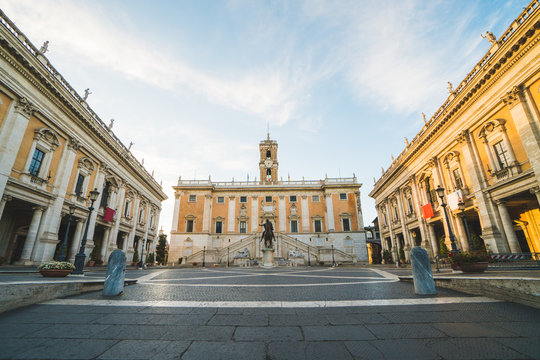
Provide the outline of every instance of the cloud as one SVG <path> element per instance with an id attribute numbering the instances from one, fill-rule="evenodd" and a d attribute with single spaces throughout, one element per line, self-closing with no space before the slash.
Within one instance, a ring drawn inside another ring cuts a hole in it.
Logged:
<path id="1" fill-rule="evenodd" d="M 136 80 L 146 82 L 153 86 L 170 90 L 179 87 L 188 88 L 213 103 L 260 117 L 265 120 L 278 125 L 282 125 L 297 115 L 302 101 L 302 93 L 312 82 L 309 78 L 309 73 L 301 71 L 288 61 L 246 69 L 237 69 L 228 76 L 213 74 L 186 62 L 163 49 L 147 42 L 141 37 L 136 35 L 141 31 L 121 14 L 110 14 L 96 4 L 85 2 L 42 0 L 38 2 L 29 0 L 5 0 L 0 3 L 5 11 L 31 39 L 43 39 L 44 34 L 51 43 L 49 47 L 52 53 L 56 49 L 68 49 L 77 56 L 79 61 L 97 65 Z"/>

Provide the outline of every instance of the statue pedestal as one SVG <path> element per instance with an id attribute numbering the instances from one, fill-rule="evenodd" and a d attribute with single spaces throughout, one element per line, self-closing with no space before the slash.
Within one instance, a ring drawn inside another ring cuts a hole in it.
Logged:
<path id="1" fill-rule="evenodd" d="M 274 263 L 274 249 L 270 248 L 262 248 L 263 256 L 262 263 L 261 267 L 265 268 L 269 268 L 277 266 Z"/>

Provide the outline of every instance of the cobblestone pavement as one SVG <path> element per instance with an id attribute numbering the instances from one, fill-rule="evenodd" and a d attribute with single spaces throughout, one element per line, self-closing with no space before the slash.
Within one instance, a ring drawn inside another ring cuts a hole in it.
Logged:
<path id="1" fill-rule="evenodd" d="M 0 358 L 5 359 L 449 359 L 540 359 L 540 310 L 520 305 L 467 295 L 441 288 L 437 296 L 427 298 L 414 295 L 413 284 L 397 282 L 394 275 L 389 272 L 364 268 L 279 268 L 268 270 L 253 268 L 214 269 L 182 269 L 145 271 L 139 278 L 139 284 L 126 287 L 123 295 L 114 299 L 105 299 L 97 292 L 52 301 L 0 314 Z"/>

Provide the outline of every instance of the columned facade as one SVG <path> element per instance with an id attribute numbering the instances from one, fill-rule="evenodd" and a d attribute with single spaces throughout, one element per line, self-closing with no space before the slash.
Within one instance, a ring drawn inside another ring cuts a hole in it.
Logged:
<path id="1" fill-rule="evenodd" d="M 450 249 L 450 231 L 454 234 L 458 249 L 471 250 L 461 215 L 465 214 L 475 246 L 484 246 L 492 253 L 537 253 L 540 249 L 540 207 L 538 193 L 540 186 L 540 47 L 538 43 L 540 32 L 536 24 L 540 19 L 540 9 L 532 3 L 524 11 L 460 84 L 397 158 L 376 182 L 370 196 L 376 200 L 383 250 L 398 245 L 402 235 L 406 244 L 408 235 L 413 235 L 415 243 L 420 233 L 423 245 L 435 256 L 444 245 Z M 435 189 L 439 186 L 445 189 L 442 201 L 437 195 Z M 441 202 L 446 204 L 450 226 L 448 226 Z M 412 190 L 411 199 L 407 198 L 407 188 Z M 464 204 L 463 212 L 458 207 L 459 202 Z"/>

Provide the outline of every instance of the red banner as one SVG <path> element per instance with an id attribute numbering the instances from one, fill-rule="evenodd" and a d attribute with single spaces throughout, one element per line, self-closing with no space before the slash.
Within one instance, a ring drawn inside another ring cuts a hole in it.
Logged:
<path id="1" fill-rule="evenodd" d="M 108 207 L 107 207 L 103 216 L 103 220 L 108 222 L 112 222 L 116 211 Z"/>
<path id="2" fill-rule="evenodd" d="M 425 204 L 422 208 L 424 219 L 426 219 L 430 218 L 434 216 L 433 207 L 432 209 L 431 203 Z"/>

